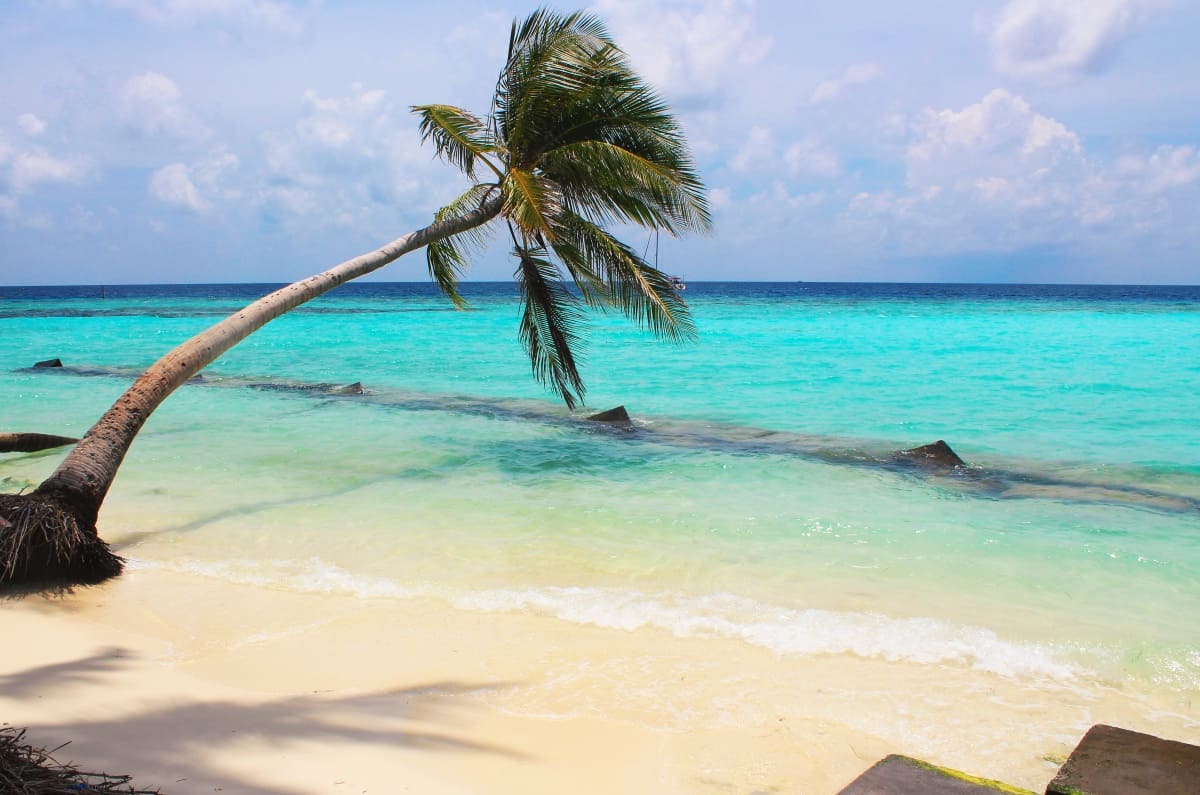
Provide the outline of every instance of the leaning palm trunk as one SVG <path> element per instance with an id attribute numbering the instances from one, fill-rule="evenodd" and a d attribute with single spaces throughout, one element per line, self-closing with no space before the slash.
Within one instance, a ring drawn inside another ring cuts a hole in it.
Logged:
<path id="1" fill-rule="evenodd" d="M 148 369 L 90 429 L 51 476 L 29 495 L 0 495 L 0 585 L 51 583 L 84 584 L 98 582 L 121 573 L 121 561 L 98 536 L 95 525 L 99 509 L 131 444 L 150 415 L 175 389 L 266 323 L 344 283 L 381 268 L 405 254 L 436 241 L 486 223 L 500 212 L 500 200 L 493 197 L 471 212 L 435 223 L 399 238 L 378 249 L 346 261 L 326 271 L 272 292 L 178 346 Z"/>
<path id="2" fill-rule="evenodd" d="M 472 251 L 486 242 L 485 226 L 505 227 L 512 241 L 522 305 L 519 333 L 536 377 L 555 390 L 570 408 L 582 401 L 585 392 L 576 354 L 585 307 L 615 306 L 655 335 L 674 340 L 691 340 L 696 330 L 670 279 L 605 228 L 615 222 L 676 234 L 709 229 L 710 217 L 704 187 L 693 166 L 681 128 L 661 99 L 640 79 L 598 19 L 581 13 L 561 14 L 542 9 L 512 27 L 507 57 L 486 119 L 450 105 L 417 105 L 422 139 L 433 142 L 440 157 L 459 167 L 474 184 L 437 214 L 432 225 L 318 275 L 268 295 L 177 348 L 142 375 L 71 452 L 55 473 L 28 496 L 0 495 L 0 585 L 43 580 L 89 583 L 117 575 L 122 563 L 97 536 L 95 522 L 101 504 L 135 435 L 158 405 L 197 372 L 267 322 L 346 281 L 380 268 L 403 254 L 425 245 L 430 276 L 456 304 L 462 304 L 456 285 Z"/>

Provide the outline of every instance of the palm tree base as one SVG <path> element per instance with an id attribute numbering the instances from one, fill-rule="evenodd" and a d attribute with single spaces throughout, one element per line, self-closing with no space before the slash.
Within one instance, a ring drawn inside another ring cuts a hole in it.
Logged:
<path id="1" fill-rule="evenodd" d="M 26 495 L 0 494 L 0 589 L 10 591 L 26 589 L 43 590 L 97 584 L 120 574 L 123 568 L 123 559 L 111 551 L 107 543 L 100 539 L 93 521 L 86 519 L 88 510 L 73 505 L 69 497 L 59 494 L 48 494 L 35 491 Z"/>

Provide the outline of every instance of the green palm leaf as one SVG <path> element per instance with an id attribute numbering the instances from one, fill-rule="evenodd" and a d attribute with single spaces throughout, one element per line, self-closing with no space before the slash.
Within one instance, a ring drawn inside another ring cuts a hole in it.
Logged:
<path id="1" fill-rule="evenodd" d="M 432 279 L 457 308 L 464 308 L 468 305 L 458 292 L 457 285 L 459 278 L 469 265 L 469 255 L 485 246 L 489 235 L 490 225 L 485 224 L 430 243 L 426 249 L 427 266 Z M 472 186 L 455 200 L 439 210 L 435 216 L 435 222 L 463 217 L 479 208 L 498 189 L 496 185 L 478 184 Z"/>
<path id="2" fill-rule="evenodd" d="M 434 143 L 438 155 L 459 167 L 473 181 L 481 163 L 497 175 L 493 185 L 477 184 L 438 213 L 438 219 L 463 217 L 499 190 L 500 212 L 512 233 L 523 306 L 519 334 L 537 378 L 560 394 L 570 408 L 583 399 L 584 390 L 575 355 L 585 308 L 617 307 L 644 329 L 671 340 L 693 340 L 696 331 L 684 301 L 668 278 L 605 228 L 612 224 L 632 224 L 674 234 L 707 230 L 712 224 L 704 187 L 693 164 L 683 132 L 664 100 L 639 76 L 596 17 L 580 12 L 565 14 L 542 8 L 512 26 L 507 54 L 486 120 L 450 105 L 417 105 L 422 140 Z M 481 233 L 462 234 L 431 244 L 426 255 L 431 277 L 458 307 L 465 305 L 456 288 L 473 252 L 483 244 Z"/>
<path id="3" fill-rule="evenodd" d="M 484 155 L 496 149 L 494 140 L 483 122 L 465 110 L 453 106 L 436 104 L 415 106 L 410 109 L 420 117 L 419 129 L 422 142 L 433 140 L 438 155 L 463 171 L 469 178 L 474 179 L 475 160 L 481 159 L 499 176 L 499 172 Z"/>
<path id="4" fill-rule="evenodd" d="M 520 228 L 528 238 L 553 239 L 553 219 L 562 212 L 562 195 L 556 184 L 535 172 L 516 167 L 510 167 L 502 185 L 504 200 L 502 213 Z"/>
<path id="5" fill-rule="evenodd" d="M 594 83 L 597 73 L 588 66 L 592 54 L 614 47 L 603 25 L 597 18 L 579 12 L 563 15 L 543 9 L 534 13 L 519 26 L 514 23 L 507 62 L 498 82 L 493 107 L 494 134 L 511 148 L 530 155 L 539 148 L 536 144 L 539 134 L 558 126 L 552 121 L 547 126 L 547 114 L 553 115 L 554 108 Z"/>
<path id="6" fill-rule="evenodd" d="M 518 247 L 515 251 L 519 264 L 515 275 L 520 285 L 522 301 L 522 315 L 519 330 L 520 339 L 530 358 L 535 377 L 559 393 L 569 408 L 574 408 L 577 401 L 582 402 L 585 388 L 577 368 L 575 349 L 579 344 L 578 327 L 582 320 L 577 301 L 563 283 L 558 270 L 541 249 L 529 249 Z"/>
<path id="7" fill-rule="evenodd" d="M 684 231 L 704 231 L 712 225 L 703 185 L 689 166 L 660 162 L 665 158 L 655 152 L 641 153 L 605 141 L 581 141 L 560 147 L 544 155 L 541 160 L 542 172 L 560 186 L 564 201 L 575 211 L 597 222 L 632 222 L 646 227 L 661 228 L 677 235 Z"/>
<path id="8" fill-rule="evenodd" d="M 634 251 L 602 228 L 581 217 L 571 215 L 560 228 L 554 250 L 564 264 L 586 299 L 601 290 L 606 302 L 617 307 L 642 327 L 661 337 L 675 341 L 695 340 L 696 330 L 685 302 L 675 289 L 669 276 L 648 263 Z"/>

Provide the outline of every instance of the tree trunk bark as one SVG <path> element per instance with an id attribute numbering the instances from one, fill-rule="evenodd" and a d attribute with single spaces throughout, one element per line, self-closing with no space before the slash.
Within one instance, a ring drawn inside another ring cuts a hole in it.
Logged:
<path id="1" fill-rule="evenodd" d="M 93 526 L 100 507 L 135 436 L 151 414 L 168 395 L 225 352 L 270 321 L 344 283 L 378 269 L 409 252 L 446 237 L 486 223 L 499 213 L 502 201 L 494 196 L 470 214 L 439 222 L 396 239 L 382 247 L 339 264 L 323 272 L 270 293 L 175 348 L 146 371 L 92 427 L 51 476 L 38 487 L 35 494 L 67 502 L 78 512 L 78 519 Z"/>
<path id="2" fill-rule="evenodd" d="M 0 453 L 13 452 L 34 452 L 59 447 L 78 442 L 77 438 L 38 433 L 0 433 Z"/>

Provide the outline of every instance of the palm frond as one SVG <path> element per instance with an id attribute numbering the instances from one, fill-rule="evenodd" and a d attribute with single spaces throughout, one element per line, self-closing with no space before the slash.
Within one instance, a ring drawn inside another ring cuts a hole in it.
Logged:
<path id="1" fill-rule="evenodd" d="M 530 358 L 534 375 L 542 383 L 558 392 L 570 409 L 583 401 L 585 388 L 577 367 L 577 360 L 574 350 L 579 344 L 578 327 L 582 320 L 577 300 L 564 285 L 558 270 L 541 249 L 527 249 L 519 246 L 514 250 L 519 262 L 515 275 L 520 285 L 523 308 L 519 331 L 520 339 Z"/>
<path id="2" fill-rule="evenodd" d="M 510 39 L 508 59 L 499 77 L 494 98 L 492 116 L 495 136 L 513 152 L 531 153 L 538 148 L 527 143 L 542 126 L 547 111 L 552 112 L 561 99 L 576 94 L 593 82 L 597 72 L 588 64 L 593 54 L 614 46 L 602 22 L 596 17 L 579 12 L 565 15 L 542 9 L 529 16 L 521 25 L 514 24 Z"/>
<path id="3" fill-rule="evenodd" d="M 433 280 L 458 309 L 464 308 L 468 305 L 458 292 L 457 285 L 459 277 L 469 265 L 469 254 L 485 247 L 490 228 L 488 223 L 433 242 L 426 247 L 426 258 L 430 275 Z M 439 210 L 435 216 L 435 222 L 462 217 L 478 209 L 499 187 L 491 184 L 478 184 L 472 186 L 456 199 Z"/>
<path id="4" fill-rule="evenodd" d="M 540 10 L 520 25 L 514 25 L 509 60 L 497 87 L 494 134 L 505 144 L 510 166 L 540 172 L 561 187 L 563 197 L 572 209 L 600 223 L 629 221 L 678 233 L 687 230 L 705 230 L 711 225 L 704 189 L 692 163 L 682 131 L 664 101 L 636 74 L 624 53 L 612 43 L 598 22 L 579 15 L 563 16 Z"/>
<path id="5" fill-rule="evenodd" d="M 696 330 L 686 304 L 673 285 L 670 277 L 647 262 L 633 250 L 601 227 L 579 216 L 566 215 L 559 229 L 554 250 L 587 298 L 600 297 L 607 303 L 618 308 L 641 327 L 660 337 L 679 342 L 693 340 L 696 336 Z"/>
<path id="6" fill-rule="evenodd" d="M 420 117 L 419 128 L 422 143 L 432 139 L 435 145 L 437 154 L 464 172 L 469 178 L 474 179 L 476 159 L 481 159 L 496 171 L 485 155 L 496 150 L 495 143 L 486 126 L 481 120 L 463 109 L 448 105 L 433 104 L 414 106 L 410 109 Z"/>
<path id="7" fill-rule="evenodd" d="M 553 239 L 553 220 L 562 210 L 562 195 L 557 185 L 534 171 L 510 166 L 502 184 L 504 204 L 502 214 L 517 225 L 527 237 L 541 241 Z"/>
<path id="8" fill-rule="evenodd" d="M 550 108 L 554 121 L 550 129 L 552 137 L 545 149 L 581 140 L 610 140 L 609 129 L 640 128 L 657 134 L 672 136 L 682 142 L 682 136 L 667 104 L 634 71 L 625 53 L 615 46 L 607 46 L 586 54 L 585 58 L 573 61 L 567 73 L 575 75 L 575 82 L 567 86 L 572 90 L 555 95 L 555 104 Z"/>
<path id="9" fill-rule="evenodd" d="M 546 45 L 566 35 L 593 39 L 606 44 L 612 43 L 605 26 L 598 17 L 579 11 L 563 14 L 544 7 L 534 11 L 519 24 L 515 20 L 511 30 L 508 51 L 508 60 L 512 60 L 522 51 L 537 52 Z"/>
<path id="10" fill-rule="evenodd" d="M 711 217 L 703 184 L 684 155 L 646 151 L 632 151 L 618 144 L 601 141 L 582 141 L 563 146 L 544 155 L 540 162 L 543 173 L 561 188 L 565 203 L 572 209 L 600 223 L 614 221 L 635 223 L 643 226 L 661 228 L 677 235 L 685 231 L 703 231 L 711 228 Z"/>
<path id="11" fill-rule="evenodd" d="M 513 235 L 522 300 L 520 338 L 530 357 L 534 375 L 574 407 L 585 395 L 574 352 L 585 307 L 616 307 L 651 333 L 673 340 L 693 339 L 696 331 L 686 305 L 669 278 L 604 228 L 610 224 L 632 224 L 676 234 L 710 229 L 711 217 L 705 192 L 679 124 L 662 98 L 639 76 L 597 17 L 579 12 L 566 14 L 541 8 L 512 26 L 507 54 L 486 120 L 448 105 L 419 105 L 422 141 L 434 141 L 438 154 L 471 176 L 485 164 L 495 172 L 501 214 Z M 483 241 L 475 232 L 438 241 L 428 248 L 427 259 L 431 276 L 458 307 L 464 304 L 456 288 L 471 250 Z M 487 198 L 478 185 L 438 213 L 438 220 L 471 211 Z"/>
<path id="12" fill-rule="evenodd" d="M 578 291 L 581 299 L 590 308 L 604 311 L 613 305 L 609 292 L 609 287 L 601 275 L 594 270 L 587 254 L 569 237 L 558 236 L 550 245 L 553 252 L 564 268 Z"/>

